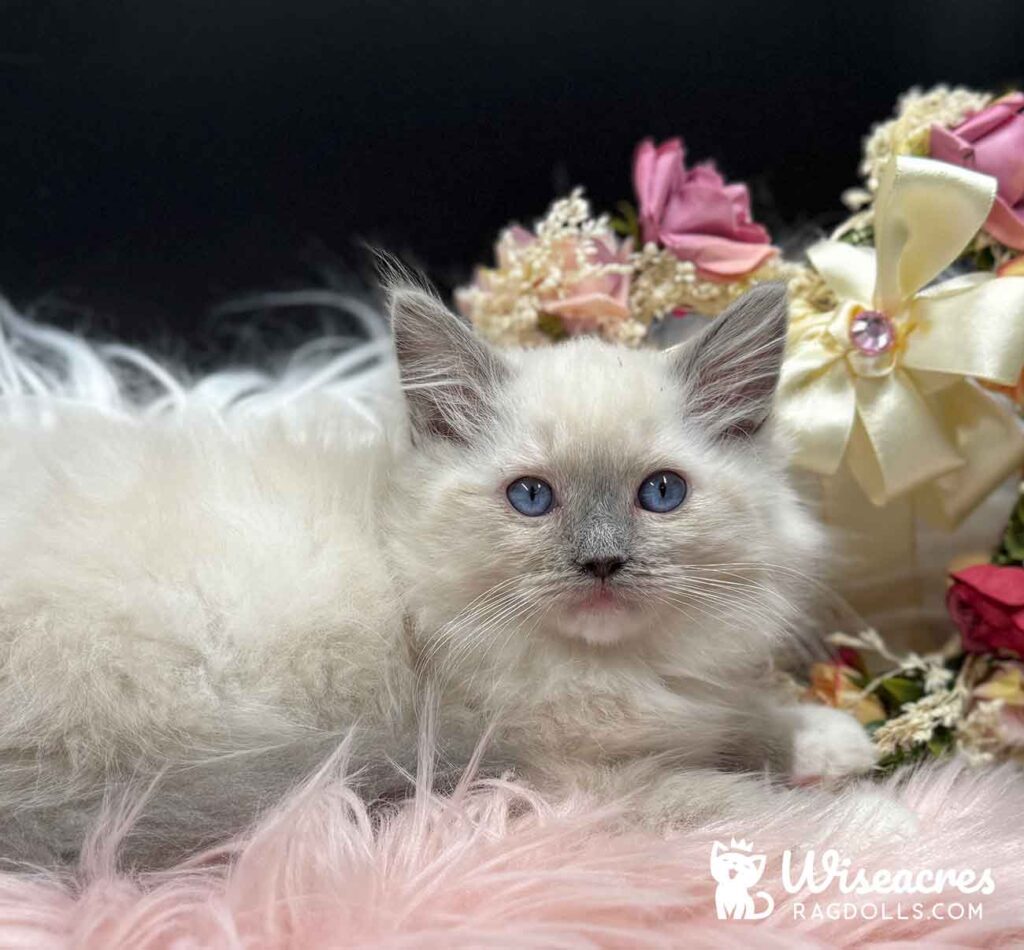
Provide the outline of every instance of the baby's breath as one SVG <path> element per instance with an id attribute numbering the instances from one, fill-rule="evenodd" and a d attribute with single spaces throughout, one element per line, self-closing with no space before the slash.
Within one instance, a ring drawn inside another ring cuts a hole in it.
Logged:
<path id="1" fill-rule="evenodd" d="M 874 740 L 881 754 L 886 755 L 909 750 L 932 739 L 937 729 L 941 727 L 951 729 L 957 726 L 964 714 L 967 698 L 967 691 L 957 685 L 950 689 L 944 689 L 928 694 L 913 702 L 905 703 L 899 715 L 887 721 L 874 732 Z"/>
<path id="2" fill-rule="evenodd" d="M 966 716 L 958 729 L 957 741 L 958 749 L 971 764 L 978 765 L 992 763 L 998 757 L 1005 757 L 1007 750 L 1001 735 L 1000 724 L 1004 703 L 1000 700 L 978 701 Z"/>
<path id="3" fill-rule="evenodd" d="M 715 316 L 757 284 L 775 280 L 788 280 L 800 271 L 799 265 L 787 263 L 778 258 L 772 258 L 757 270 L 735 281 L 714 281 L 702 278 L 693 262 L 680 260 L 674 254 L 649 242 L 635 256 L 636 272 L 631 285 L 630 308 L 636 320 L 645 326 L 673 311 L 683 310 L 709 316 Z"/>
<path id="4" fill-rule="evenodd" d="M 536 239 L 527 242 L 517 241 L 511 228 L 499 238 L 501 260 L 496 268 L 479 270 L 475 283 L 456 292 L 456 301 L 461 311 L 469 317 L 482 335 L 498 344 L 528 346 L 551 342 L 551 336 L 540 327 L 546 303 L 568 297 L 574 287 L 585 281 L 616 275 L 633 275 L 634 265 L 631 259 L 624 262 L 601 262 L 596 260 L 599 243 L 611 244 L 616 239 L 607 216 L 594 217 L 582 189 L 577 188 L 567 196 L 555 201 L 542 219 L 537 222 L 533 233 Z M 630 345 L 639 344 L 646 332 L 646 327 L 632 318 L 606 318 L 598 321 L 597 331 L 606 338 Z"/>
<path id="5" fill-rule="evenodd" d="M 925 91 L 915 86 L 898 99 L 895 117 L 874 126 L 864 141 L 864 152 L 860 170 L 870 196 L 877 190 L 881 172 L 893 155 L 914 155 L 927 156 L 929 151 L 929 130 L 933 124 L 949 127 L 957 125 L 971 114 L 984 108 L 993 98 L 991 94 L 960 87 L 951 88 L 945 85 L 939 85 Z M 851 195 L 854 209 L 865 203 L 861 195 Z"/>

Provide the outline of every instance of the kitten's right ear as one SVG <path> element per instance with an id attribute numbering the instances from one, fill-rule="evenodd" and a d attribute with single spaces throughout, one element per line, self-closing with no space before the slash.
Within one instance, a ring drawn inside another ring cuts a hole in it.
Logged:
<path id="1" fill-rule="evenodd" d="M 468 443 L 484 428 L 493 416 L 496 391 L 508 375 L 507 365 L 494 350 L 430 293 L 413 285 L 399 284 L 389 288 L 388 297 L 400 374 L 414 436 Z"/>
<path id="2" fill-rule="evenodd" d="M 723 438 L 751 436 L 759 430 L 770 414 L 780 373 L 786 340 L 788 306 L 786 284 L 766 283 L 752 289 L 713 321 L 694 339 L 670 351 L 677 373 L 687 392 L 688 410 L 715 435 Z"/>

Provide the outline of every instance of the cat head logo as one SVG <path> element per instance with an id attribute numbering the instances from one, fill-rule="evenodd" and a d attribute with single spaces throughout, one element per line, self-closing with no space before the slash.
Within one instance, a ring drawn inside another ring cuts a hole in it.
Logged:
<path id="1" fill-rule="evenodd" d="M 752 895 L 749 890 L 760 881 L 766 866 L 766 855 L 753 853 L 753 842 L 733 838 L 728 847 L 717 841 L 713 843 L 710 861 L 711 874 L 717 883 L 715 898 L 717 917 L 721 919 L 764 919 L 774 910 L 774 899 L 764 891 L 759 891 Z M 760 907 L 755 906 L 755 898 L 762 902 Z"/>

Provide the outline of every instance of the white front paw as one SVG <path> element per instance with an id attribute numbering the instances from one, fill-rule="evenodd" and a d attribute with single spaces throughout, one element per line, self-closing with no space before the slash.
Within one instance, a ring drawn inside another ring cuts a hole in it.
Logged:
<path id="1" fill-rule="evenodd" d="M 861 725 L 848 713 L 822 706 L 802 705 L 789 710 L 793 717 L 791 776 L 794 782 L 801 784 L 822 780 L 828 780 L 869 771 L 875 764 L 877 757 L 875 747 Z"/>

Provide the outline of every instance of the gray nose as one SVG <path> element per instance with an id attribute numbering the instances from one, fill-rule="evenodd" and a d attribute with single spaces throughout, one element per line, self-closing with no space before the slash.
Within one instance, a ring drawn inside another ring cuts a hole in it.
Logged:
<path id="1" fill-rule="evenodd" d="M 605 579 L 611 576 L 620 570 L 626 564 L 626 559 L 619 557 L 603 557 L 589 560 L 580 563 L 580 569 L 585 573 L 590 574 L 599 579 Z"/>

